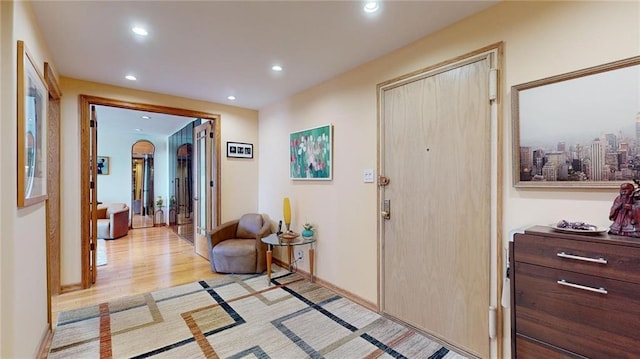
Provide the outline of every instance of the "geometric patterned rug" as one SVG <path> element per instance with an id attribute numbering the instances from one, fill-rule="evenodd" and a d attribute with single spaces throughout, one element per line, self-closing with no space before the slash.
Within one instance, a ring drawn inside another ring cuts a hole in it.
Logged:
<path id="1" fill-rule="evenodd" d="M 269 286 L 265 275 L 231 275 L 124 298 L 93 306 L 60 313 L 51 344 L 48 358 L 275 358 L 466 358 L 414 331 L 382 316 L 294 273 L 272 279 Z"/>

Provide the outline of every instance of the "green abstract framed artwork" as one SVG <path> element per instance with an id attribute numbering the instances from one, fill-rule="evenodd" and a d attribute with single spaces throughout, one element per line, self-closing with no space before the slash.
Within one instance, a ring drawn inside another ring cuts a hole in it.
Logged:
<path id="1" fill-rule="evenodd" d="M 290 133 L 289 143 L 290 147 L 290 178 L 294 180 L 332 180 L 332 125 L 329 124 Z"/>

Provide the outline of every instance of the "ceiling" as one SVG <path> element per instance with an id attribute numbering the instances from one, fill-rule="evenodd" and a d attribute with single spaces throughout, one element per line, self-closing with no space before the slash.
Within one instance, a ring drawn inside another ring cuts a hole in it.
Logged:
<path id="1" fill-rule="evenodd" d="M 98 121 L 98 129 L 106 133 L 113 134 L 113 133 L 122 134 L 126 133 L 144 135 L 146 134 L 161 137 L 170 135 L 181 129 L 187 124 L 195 120 L 193 118 L 148 112 L 144 111 L 132 110 L 100 105 L 96 107 L 96 114 Z M 150 118 L 143 118 L 145 116 Z"/>
<path id="2" fill-rule="evenodd" d="M 34 0 L 32 5 L 39 25 L 59 74 L 66 77 L 259 110 L 298 92 L 311 87 L 410 43 L 497 3 L 499 1 L 386 1 L 380 3 L 380 10 L 372 15 L 363 11 L 364 1 L 74 1 Z M 130 31 L 134 26 L 144 26 L 150 34 L 145 38 Z M 270 69 L 273 64 L 282 65 L 283 71 L 275 72 Z M 128 74 L 136 76 L 138 81 L 129 81 L 123 77 Z M 230 94 L 236 97 L 234 101 L 227 99 Z"/>

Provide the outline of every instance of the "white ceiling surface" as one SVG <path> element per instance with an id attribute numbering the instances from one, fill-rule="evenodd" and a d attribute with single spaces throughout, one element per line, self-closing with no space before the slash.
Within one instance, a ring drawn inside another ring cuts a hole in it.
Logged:
<path id="1" fill-rule="evenodd" d="M 196 119 L 192 118 L 134 110 L 129 110 L 107 106 L 96 106 L 96 115 L 98 123 L 98 130 L 107 133 L 117 133 L 119 134 L 130 133 L 143 135 L 148 134 L 162 137 L 171 135 L 181 129 L 187 124 Z M 142 115 L 151 117 L 143 120 Z"/>
<path id="2" fill-rule="evenodd" d="M 32 4 L 39 25 L 51 52 L 58 72 L 67 77 L 248 108 L 258 110 L 408 44 L 497 3 L 499 1 L 386 1 L 381 3 L 381 10 L 372 16 L 363 12 L 364 1 L 71 1 L 33 0 Z M 132 26 L 145 26 L 150 35 L 143 39 L 131 31 Z M 271 69 L 272 64 L 280 64 L 285 70 L 275 74 Z M 138 80 L 134 82 L 123 79 L 126 74 L 134 74 Z M 227 100 L 228 95 L 237 96 L 235 101 Z"/>

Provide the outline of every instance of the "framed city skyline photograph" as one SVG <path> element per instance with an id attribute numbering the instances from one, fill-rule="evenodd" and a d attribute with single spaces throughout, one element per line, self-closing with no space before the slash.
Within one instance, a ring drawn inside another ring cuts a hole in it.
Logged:
<path id="1" fill-rule="evenodd" d="M 617 188 L 621 183 L 640 178 L 640 56 L 521 84 L 512 87 L 513 153 L 513 175 L 515 187 L 565 187 Z"/>

